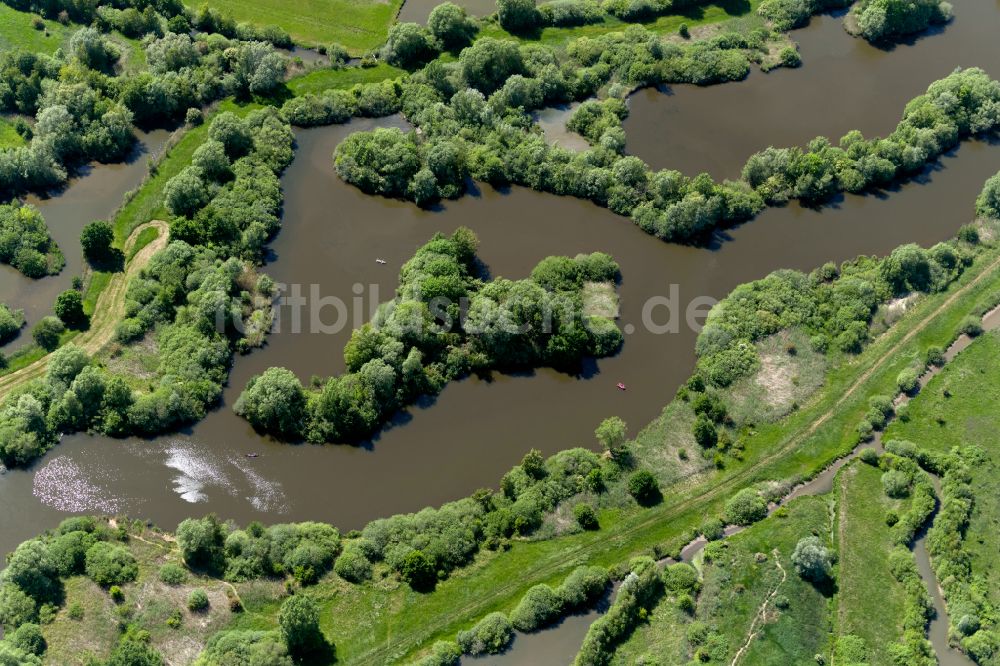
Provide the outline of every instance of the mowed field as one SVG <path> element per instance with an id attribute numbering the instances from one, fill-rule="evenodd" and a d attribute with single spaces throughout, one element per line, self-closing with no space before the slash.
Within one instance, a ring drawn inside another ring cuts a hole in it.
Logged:
<path id="1" fill-rule="evenodd" d="M 248 22 L 261 25 L 270 24 L 279 26 L 287 31 L 296 43 L 314 46 L 340 43 L 356 56 L 381 45 L 386 39 L 389 29 L 404 0 L 208 0 L 209 5 L 241 22 Z M 184 0 L 189 7 L 196 10 L 205 0 Z"/>
<path id="2" fill-rule="evenodd" d="M 44 20 L 45 29 L 34 28 L 33 21 L 37 16 L 29 13 L 16 10 L 5 4 L 0 3 L 0 49 L 5 50 L 18 48 L 33 52 L 40 53 L 52 54 L 67 40 L 69 35 L 75 28 L 71 26 L 65 26 L 56 21 Z"/>

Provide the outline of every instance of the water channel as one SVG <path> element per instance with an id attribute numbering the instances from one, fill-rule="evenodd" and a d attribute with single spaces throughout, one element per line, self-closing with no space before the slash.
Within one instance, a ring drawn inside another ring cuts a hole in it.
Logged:
<path id="1" fill-rule="evenodd" d="M 341 182 L 332 171 L 331 153 L 347 133 L 395 121 L 365 121 L 297 132 L 297 157 L 284 176 L 285 217 L 266 270 L 278 281 L 352 302 L 357 284 L 369 301 L 392 298 L 400 265 L 435 232 L 467 225 L 479 233 L 482 257 L 493 275 L 523 278 L 543 256 L 604 250 L 622 265 L 621 324 L 629 332 L 620 355 L 600 361 L 584 379 L 548 371 L 453 383 L 432 403 L 411 409 L 373 441 L 361 446 L 290 446 L 263 438 L 232 414 L 231 406 L 249 377 L 275 364 L 289 367 L 303 379 L 343 371 L 341 352 L 350 330 L 331 335 L 278 332 L 264 349 L 236 359 L 223 405 L 189 430 L 151 440 L 70 436 L 29 470 L 12 470 L 0 477 L 0 501 L 5 505 L 0 551 L 5 551 L 70 513 L 127 513 L 172 529 L 183 517 L 213 512 L 236 521 L 324 520 L 351 530 L 378 516 L 439 504 L 491 485 L 532 446 L 548 454 L 572 446 L 592 446 L 594 426 L 610 414 L 624 417 L 633 433 L 658 414 L 693 368 L 695 332 L 682 323 L 676 332 L 656 334 L 642 325 L 643 308 L 653 297 L 672 297 L 679 319 L 695 297 L 721 298 L 735 286 L 779 268 L 810 269 L 827 261 L 885 252 L 906 241 L 928 245 L 947 238 L 971 218 L 973 202 L 985 179 L 1000 169 L 1000 147 L 976 140 L 943 157 L 915 180 L 878 195 L 844 197 L 820 212 L 793 205 L 768 211 L 705 249 L 666 244 L 642 233 L 631 222 L 585 202 L 514 188 L 501 192 L 489 188 L 430 212 L 408 204 L 367 196 Z M 794 145 L 821 133 L 836 136 L 856 125 L 870 132 L 887 131 L 896 123 L 905 101 L 958 65 L 980 65 L 997 74 L 996 36 L 1000 18 L 996 3 L 956 2 L 956 21 L 938 34 L 888 52 L 875 51 L 844 33 L 837 18 L 823 17 L 793 36 L 802 43 L 803 69 L 752 75 L 746 82 L 709 88 L 677 87 L 670 95 L 644 91 L 633 97 L 629 149 L 658 165 L 733 176 L 748 154 L 767 144 Z M 77 253 L 79 228 L 92 218 L 106 217 L 133 183 L 116 190 L 111 182 L 121 170 L 100 167 L 49 202 L 54 206 L 78 191 L 94 193 L 105 213 L 67 204 L 71 219 L 58 226 L 54 212 L 45 213 L 70 262 Z M 77 274 L 69 265 L 63 275 L 18 288 L 14 272 L 0 273 L 0 300 L 42 315 L 62 288 L 42 297 L 29 291 Z M 804 85 L 818 91 L 825 76 L 831 103 L 808 108 L 796 102 Z M 780 120 L 770 99 L 801 115 L 797 123 Z M 667 320 L 667 307 L 658 307 L 652 317 L 661 324 Z M 933 67 L 914 57 L 934 52 Z M 728 124 L 750 123 L 739 133 Z M 857 108 L 847 121 L 840 110 Z M 846 82 L 834 91 L 830 80 Z"/>

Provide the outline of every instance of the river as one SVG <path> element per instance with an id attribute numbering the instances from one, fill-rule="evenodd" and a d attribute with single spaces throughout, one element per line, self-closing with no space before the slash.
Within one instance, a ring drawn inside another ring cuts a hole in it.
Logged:
<path id="1" fill-rule="evenodd" d="M 30 469 L 10 471 L 0 478 L 0 500 L 5 506 L 0 551 L 5 551 L 71 512 L 126 512 L 171 530 L 182 517 L 213 512 L 236 521 L 325 520 L 349 530 L 374 518 L 456 499 L 482 486 L 495 486 L 501 475 L 533 446 L 547 453 L 573 446 L 593 446 L 593 429 L 605 416 L 622 415 L 633 434 L 660 412 L 693 367 L 695 332 L 682 324 L 677 333 L 654 334 L 641 325 L 643 307 L 652 297 L 669 296 L 674 285 L 681 310 L 696 297 L 722 298 L 736 285 L 785 267 L 804 269 L 866 253 L 885 253 L 905 241 L 927 245 L 948 238 L 971 217 L 972 203 L 984 180 L 1000 168 L 1000 148 L 981 142 L 969 142 L 931 167 L 919 178 L 881 194 L 845 197 L 820 212 L 793 205 L 767 211 L 754 221 L 727 233 L 713 248 L 694 248 L 663 243 L 641 232 L 632 223 L 592 204 L 515 188 L 500 193 L 489 188 L 434 211 L 422 211 L 410 204 L 367 196 L 341 182 L 332 171 L 331 153 L 346 133 L 387 121 L 357 120 L 348 125 L 299 131 L 297 157 L 283 178 L 286 198 L 284 228 L 272 244 L 273 256 L 266 269 L 278 282 L 319 285 L 321 295 L 353 299 L 353 285 L 377 285 L 383 300 L 392 297 L 400 265 L 435 232 L 468 225 L 481 236 L 481 255 L 493 274 L 520 279 L 545 255 L 600 250 L 612 253 L 623 267 L 621 326 L 634 328 L 618 357 L 601 360 L 584 379 L 548 371 L 453 383 L 432 403 L 412 409 L 374 441 L 361 446 L 290 446 L 259 436 L 230 410 L 248 378 L 272 365 L 287 366 L 303 378 L 340 372 L 347 330 L 335 335 L 278 333 L 264 349 L 236 359 L 223 406 L 187 431 L 150 440 L 71 436 Z M 873 57 L 831 19 L 822 19 L 798 34 L 806 58 L 803 70 L 751 76 L 746 83 L 683 90 L 693 100 L 731 87 L 751 96 L 757 87 L 785 83 L 768 94 L 790 98 L 812 70 L 808 53 L 827 43 L 838 46 L 827 57 L 838 59 L 838 78 L 851 83 L 862 78 Z M 877 57 L 905 57 L 908 49 L 929 48 L 958 31 L 985 52 L 994 44 L 978 22 L 959 19 L 941 34 Z M 870 88 L 846 85 L 838 92 L 890 126 L 900 114 L 902 100 L 870 96 Z M 712 118 L 684 114 L 685 126 L 670 126 L 678 143 L 686 136 L 695 155 L 699 132 L 714 132 Z M 840 117 L 811 113 L 809 135 L 839 132 Z M 944 72 L 905 70 L 899 74 L 915 92 Z M 740 115 L 757 117 L 761 127 L 776 124 L 764 108 L 740 108 Z M 109 191 L 102 170 L 76 184 Z M 796 142 L 794 136 L 764 136 L 780 146 Z M 942 45 L 938 56 L 945 62 L 953 57 Z M 720 138 L 716 144 L 723 155 L 731 148 Z M 662 324 L 667 309 L 659 308 L 653 315 Z M 745 155 L 728 156 L 737 169 Z M 663 124 L 650 117 L 650 133 Z M 619 380 L 629 387 L 625 393 L 614 388 Z M 74 245 L 62 244 L 69 259 Z M 633 134 L 639 117 L 628 120 Z M 959 18 L 969 3 L 958 3 Z M 663 104 L 676 99 L 656 94 Z"/>

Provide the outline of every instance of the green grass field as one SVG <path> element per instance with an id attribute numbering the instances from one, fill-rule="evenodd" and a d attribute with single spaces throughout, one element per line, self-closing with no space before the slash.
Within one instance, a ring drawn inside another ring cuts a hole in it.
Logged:
<path id="1" fill-rule="evenodd" d="M 901 515 L 906 509 L 905 500 L 892 500 L 885 495 L 881 482 L 882 470 L 857 461 L 847 466 L 839 473 L 834 490 L 838 496 L 837 528 L 839 556 L 837 583 L 836 623 L 838 636 L 857 635 L 866 642 L 870 666 L 892 666 L 894 662 L 888 652 L 888 646 L 902 638 L 906 596 L 905 591 L 892 575 L 889 563 L 889 553 L 894 545 L 889 527 L 885 523 L 886 511 L 891 508 Z"/>
<path id="2" fill-rule="evenodd" d="M 344 89 L 349 88 L 359 83 L 369 83 L 398 78 L 408 75 L 406 71 L 380 62 L 377 66 L 369 68 L 354 67 L 339 69 L 317 69 L 289 81 L 287 87 L 296 95 L 302 95 L 310 93 L 315 93 L 330 89 Z"/>
<path id="3" fill-rule="evenodd" d="M 389 27 L 394 21 L 403 0 L 207 0 L 210 6 L 240 21 L 262 25 L 273 24 L 285 29 L 297 44 L 312 46 L 340 43 L 356 56 L 380 46 L 386 39 Z M 205 0 L 184 0 L 188 6 L 196 10 Z"/>
<path id="4" fill-rule="evenodd" d="M 676 34 L 683 23 L 690 28 L 727 21 L 735 18 L 746 17 L 755 24 L 764 24 L 756 15 L 756 11 L 762 0 L 720 0 L 700 7 L 693 7 L 681 13 L 662 16 L 640 25 L 651 31 L 660 34 Z M 559 27 L 544 28 L 539 34 L 531 37 L 515 37 L 505 31 L 495 23 L 488 23 L 484 25 L 481 36 L 515 39 L 528 42 L 538 42 L 552 46 L 560 46 L 580 37 L 594 37 L 613 32 L 622 31 L 634 23 L 625 22 L 608 15 L 602 22 L 589 25 L 563 28 Z"/>
<path id="5" fill-rule="evenodd" d="M 997 437 L 1000 427 L 1000 337 L 995 333 L 987 333 L 962 352 L 911 401 L 909 422 L 894 421 L 887 430 L 886 439 L 908 440 L 925 449 L 946 453 L 956 446 L 973 445 L 982 449 L 988 456 L 987 462 L 972 468 L 972 491 L 976 499 L 963 548 L 971 557 L 971 568 L 975 575 L 994 582 L 1000 575 L 1000 451 Z M 1000 603 L 1000 587 L 990 584 L 989 589 L 993 603 Z"/>
<path id="6" fill-rule="evenodd" d="M 12 123 L 7 118 L 0 118 L 0 148 L 8 148 L 20 146 L 26 143 L 21 135 L 17 133 Z"/>
<path id="7" fill-rule="evenodd" d="M 18 48 L 34 52 L 52 54 L 67 41 L 69 36 L 76 28 L 72 26 L 65 26 L 55 21 L 45 20 L 45 30 L 38 30 L 32 25 L 36 15 L 16 10 L 5 4 L 0 4 L 0 48 L 5 50 Z"/>

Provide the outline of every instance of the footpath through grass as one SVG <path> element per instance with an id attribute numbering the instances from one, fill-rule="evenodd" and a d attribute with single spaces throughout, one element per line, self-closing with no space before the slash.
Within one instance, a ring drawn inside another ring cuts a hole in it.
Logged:
<path id="1" fill-rule="evenodd" d="M 296 43 L 307 46 L 314 46 L 340 43 L 356 56 L 380 46 L 386 40 L 389 28 L 395 20 L 404 0 L 207 0 L 208 5 L 241 22 L 247 22 L 259 25 L 276 25 L 287 31 Z M 185 4 L 196 11 L 206 0 L 185 0 Z"/>
<path id="2" fill-rule="evenodd" d="M 315 588 L 323 606 L 324 627 L 345 663 L 386 664 L 415 654 L 438 638 L 450 638 L 490 611 L 510 611 L 529 587 L 540 582 L 556 583 L 578 564 L 614 565 L 658 546 L 662 553 L 678 548 L 706 516 L 720 513 L 724 502 L 735 492 L 760 480 L 809 478 L 856 446 L 856 425 L 867 411 L 870 395 L 895 393 L 896 375 L 933 345 L 946 347 L 955 337 L 960 320 L 1000 290 L 1000 261 L 996 250 L 985 251 L 948 292 L 926 297 L 892 328 L 852 361 L 830 372 L 826 385 L 810 403 L 777 424 L 762 426 L 748 440 L 746 461 L 665 487 L 663 502 L 650 509 L 604 511 L 599 518 L 603 529 L 544 541 L 516 541 L 507 553 L 484 552 L 472 566 L 456 572 L 429 594 L 419 594 L 388 579 L 353 587 L 332 576 Z M 259 605 L 248 604 L 247 613 L 236 620 L 240 628 L 274 627 L 277 601 L 261 598 Z M 663 437 L 656 421 L 639 434 L 639 439 Z"/>

